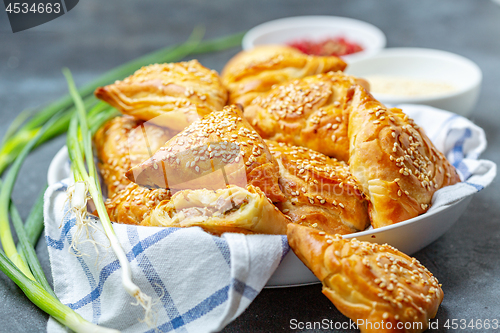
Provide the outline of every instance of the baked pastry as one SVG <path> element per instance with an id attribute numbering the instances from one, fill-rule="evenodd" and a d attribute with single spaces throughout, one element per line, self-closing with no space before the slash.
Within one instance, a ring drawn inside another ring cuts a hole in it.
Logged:
<path id="1" fill-rule="evenodd" d="M 350 239 L 342 239 L 340 235 L 332 236 L 317 230 L 295 224 L 289 224 L 287 234 L 289 243 L 294 252 L 323 284 L 322 292 L 326 295 L 339 311 L 357 323 L 361 333 L 382 332 L 422 332 L 427 329 L 429 319 L 434 317 L 443 298 L 443 292 L 437 279 L 422 265 L 415 259 L 386 244 L 382 245 Z M 408 323 L 420 323 L 412 325 Z"/>
<path id="2" fill-rule="evenodd" d="M 366 81 L 338 72 L 329 72 L 329 73 L 312 76 L 279 85 L 264 95 L 256 97 L 245 110 L 245 117 L 263 138 L 310 148 L 324 154 L 347 162 L 349 158 L 349 142 L 347 137 L 348 115 L 343 113 L 346 95 L 349 88 L 355 84 L 360 83 L 368 85 Z"/>
<path id="3" fill-rule="evenodd" d="M 116 193 L 105 201 L 105 206 L 111 221 L 124 224 L 139 225 L 160 202 L 167 200 L 171 197 L 170 191 L 163 189 L 148 189 L 140 186 L 134 183 L 129 183 L 124 189 Z"/>
<path id="4" fill-rule="evenodd" d="M 279 166 L 269 151 L 263 140 L 251 127 L 244 118 L 240 110 L 236 105 L 226 107 L 221 111 L 211 113 L 188 127 L 169 141 L 162 147 L 149 159 L 127 172 L 127 177 L 131 180 L 140 185 L 152 188 L 169 188 L 175 191 L 186 189 L 201 189 L 205 188 L 214 190 L 224 188 L 228 185 L 235 185 L 244 187 L 249 184 L 259 187 L 272 201 L 284 201 L 285 198 L 278 185 Z"/>
<path id="5" fill-rule="evenodd" d="M 120 116 L 112 119 L 105 123 L 96 133 L 94 137 L 94 143 L 97 153 L 99 171 L 107 188 L 107 196 L 110 197 L 122 190 L 131 182 L 124 175 L 130 168 L 149 158 L 152 154 L 174 135 L 176 132 L 141 121 L 129 116 Z"/>
<path id="6" fill-rule="evenodd" d="M 349 124 L 348 135 L 350 143 L 350 155 L 349 164 L 351 172 L 361 185 L 370 202 L 369 211 L 373 227 L 378 228 L 412 218 L 427 211 L 430 206 L 433 194 L 442 187 L 454 184 L 460 181 L 455 169 L 447 160 L 443 154 L 437 150 L 421 128 L 399 109 L 394 108 L 389 109 L 376 100 L 360 85 L 348 92 L 347 112 L 349 113 Z"/>
<path id="7" fill-rule="evenodd" d="M 262 45 L 247 51 L 240 52 L 227 63 L 221 74 L 222 81 L 229 91 L 229 103 L 238 103 L 245 107 L 256 97 L 270 90 L 274 85 L 316 74 L 325 73 L 332 71 L 344 70 L 347 64 L 339 58 L 331 56 L 327 57 L 315 56 L 307 55 L 291 47 L 279 45 Z"/>
<path id="8" fill-rule="evenodd" d="M 220 235 L 225 232 L 256 233 L 267 234 L 286 234 L 286 227 L 289 222 L 285 217 L 272 203 L 259 188 L 248 184 L 247 188 L 232 186 L 214 191 L 205 189 L 191 190 L 186 190 L 175 193 L 170 200 L 161 202 L 141 224 L 148 226 L 177 227 L 185 227 L 198 226 L 209 232 Z"/>
<path id="9" fill-rule="evenodd" d="M 186 62 L 159 64 L 155 64 L 143 67 L 127 78 L 104 87 L 96 88 L 95 95 L 124 113 L 146 121 L 150 121 L 162 126 L 171 128 L 180 131 L 190 123 L 215 110 L 220 110 L 227 102 L 227 91 L 222 85 L 217 73 L 204 67 L 196 59 Z"/>
<path id="10" fill-rule="evenodd" d="M 275 204 L 292 222 L 308 226 L 331 233 L 346 234 L 363 230 L 370 225 L 367 208 L 368 204 L 359 190 L 357 182 L 350 173 L 347 165 L 343 162 L 339 162 L 311 149 L 266 140 L 267 145 L 279 164 L 280 170 L 280 177 L 279 182 L 283 192 L 287 198 L 287 201 Z"/>

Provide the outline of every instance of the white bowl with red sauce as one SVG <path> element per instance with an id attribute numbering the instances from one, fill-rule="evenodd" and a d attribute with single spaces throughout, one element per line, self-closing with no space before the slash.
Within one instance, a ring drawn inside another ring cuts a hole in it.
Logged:
<path id="1" fill-rule="evenodd" d="M 249 30 L 245 35 L 242 42 L 242 46 L 245 51 L 258 45 L 271 44 L 287 45 L 298 44 L 299 49 L 323 49 L 326 53 L 328 50 L 339 51 L 356 51 L 358 45 L 362 50 L 350 54 L 340 55 L 347 62 L 373 56 L 386 46 L 386 38 L 383 32 L 378 28 L 366 22 L 344 17 L 326 16 L 299 16 L 279 19 L 267 22 L 259 25 Z"/>

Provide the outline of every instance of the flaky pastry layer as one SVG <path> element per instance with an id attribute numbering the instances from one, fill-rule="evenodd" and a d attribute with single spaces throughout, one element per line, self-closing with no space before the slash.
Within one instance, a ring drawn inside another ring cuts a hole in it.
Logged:
<path id="1" fill-rule="evenodd" d="M 118 81 L 107 86 L 96 89 L 95 94 L 98 98 L 104 100 L 124 113 L 146 121 L 150 121 L 162 126 L 171 128 L 180 131 L 190 123 L 211 112 L 222 108 L 226 103 L 228 95 L 226 90 L 223 86 L 217 73 L 203 66 L 196 60 L 186 62 L 159 64 L 155 64 L 143 67 L 122 81 Z"/>

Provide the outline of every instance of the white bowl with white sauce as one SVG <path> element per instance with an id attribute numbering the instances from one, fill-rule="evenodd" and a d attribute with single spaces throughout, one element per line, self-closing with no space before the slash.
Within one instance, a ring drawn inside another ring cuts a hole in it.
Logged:
<path id="1" fill-rule="evenodd" d="M 453 112 L 467 117 L 471 114 L 476 104 L 479 95 L 482 78 L 482 73 L 479 67 L 472 61 L 462 56 L 447 52 L 438 50 L 418 48 L 387 48 L 369 58 L 359 59 L 349 63 L 346 73 L 367 79 L 371 86 L 371 93 L 381 102 L 387 104 L 424 104 Z"/>

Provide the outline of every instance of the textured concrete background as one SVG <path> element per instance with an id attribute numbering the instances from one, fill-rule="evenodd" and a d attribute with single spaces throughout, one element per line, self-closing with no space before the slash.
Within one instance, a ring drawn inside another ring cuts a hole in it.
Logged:
<path id="1" fill-rule="evenodd" d="M 313 14 L 347 16 L 375 24 L 387 35 L 388 47 L 419 47 L 436 48 L 461 54 L 476 62 L 483 69 L 484 79 L 480 99 L 471 119 L 486 131 L 490 146 L 483 157 L 500 163 L 500 6 L 489 0 L 442 0 L 400 1 L 396 0 L 362 1 L 285 1 L 173 0 L 169 1 L 83 0 L 69 13 L 47 24 L 12 35 L 5 12 L 0 14 L 0 135 L 4 133 L 8 125 L 22 109 L 39 107 L 63 95 L 68 91 L 60 69 L 65 66 L 71 69 L 78 84 L 85 83 L 117 65 L 164 46 L 184 41 L 195 25 L 204 24 L 208 38 L 245 30 L 265 21 L 281 17 Z M 435 274 L 443 285 L 445 297 L 437 316 L 441 326 L 448 319 L 500 319 L 500 268 L 498 256 L 500 241 L 500 194 L 495 180 L 494 185 L 475 196 L 467 210 L 454 227 L 437 241 L 414 255 Z M 289 321 L 294 318 L 300 321 L 319 321 L 325 318 L 337 321 L 346 320 L 321 293 L 321 285 L 304 287 L 264 290 L 244 314 L 226 328 L 223 332 L 268 332 L 289 331 Z M 0 273 L 0 332 L 44 332 L 46 327 L 46 315 L 28 302 L 16 286 Z M 64 138 L 58 138 L 34 152 L 25 164 L 15 190 L 14 199 L 24 218 L 45 181 L 50 159 L 64 143 Z M 228 59 L 240 49 L 198 57 L 205 66 L 220 70 Z M 49 273 L 45 240 L 41 237 L 37 249 L 42 263 Z"/>

